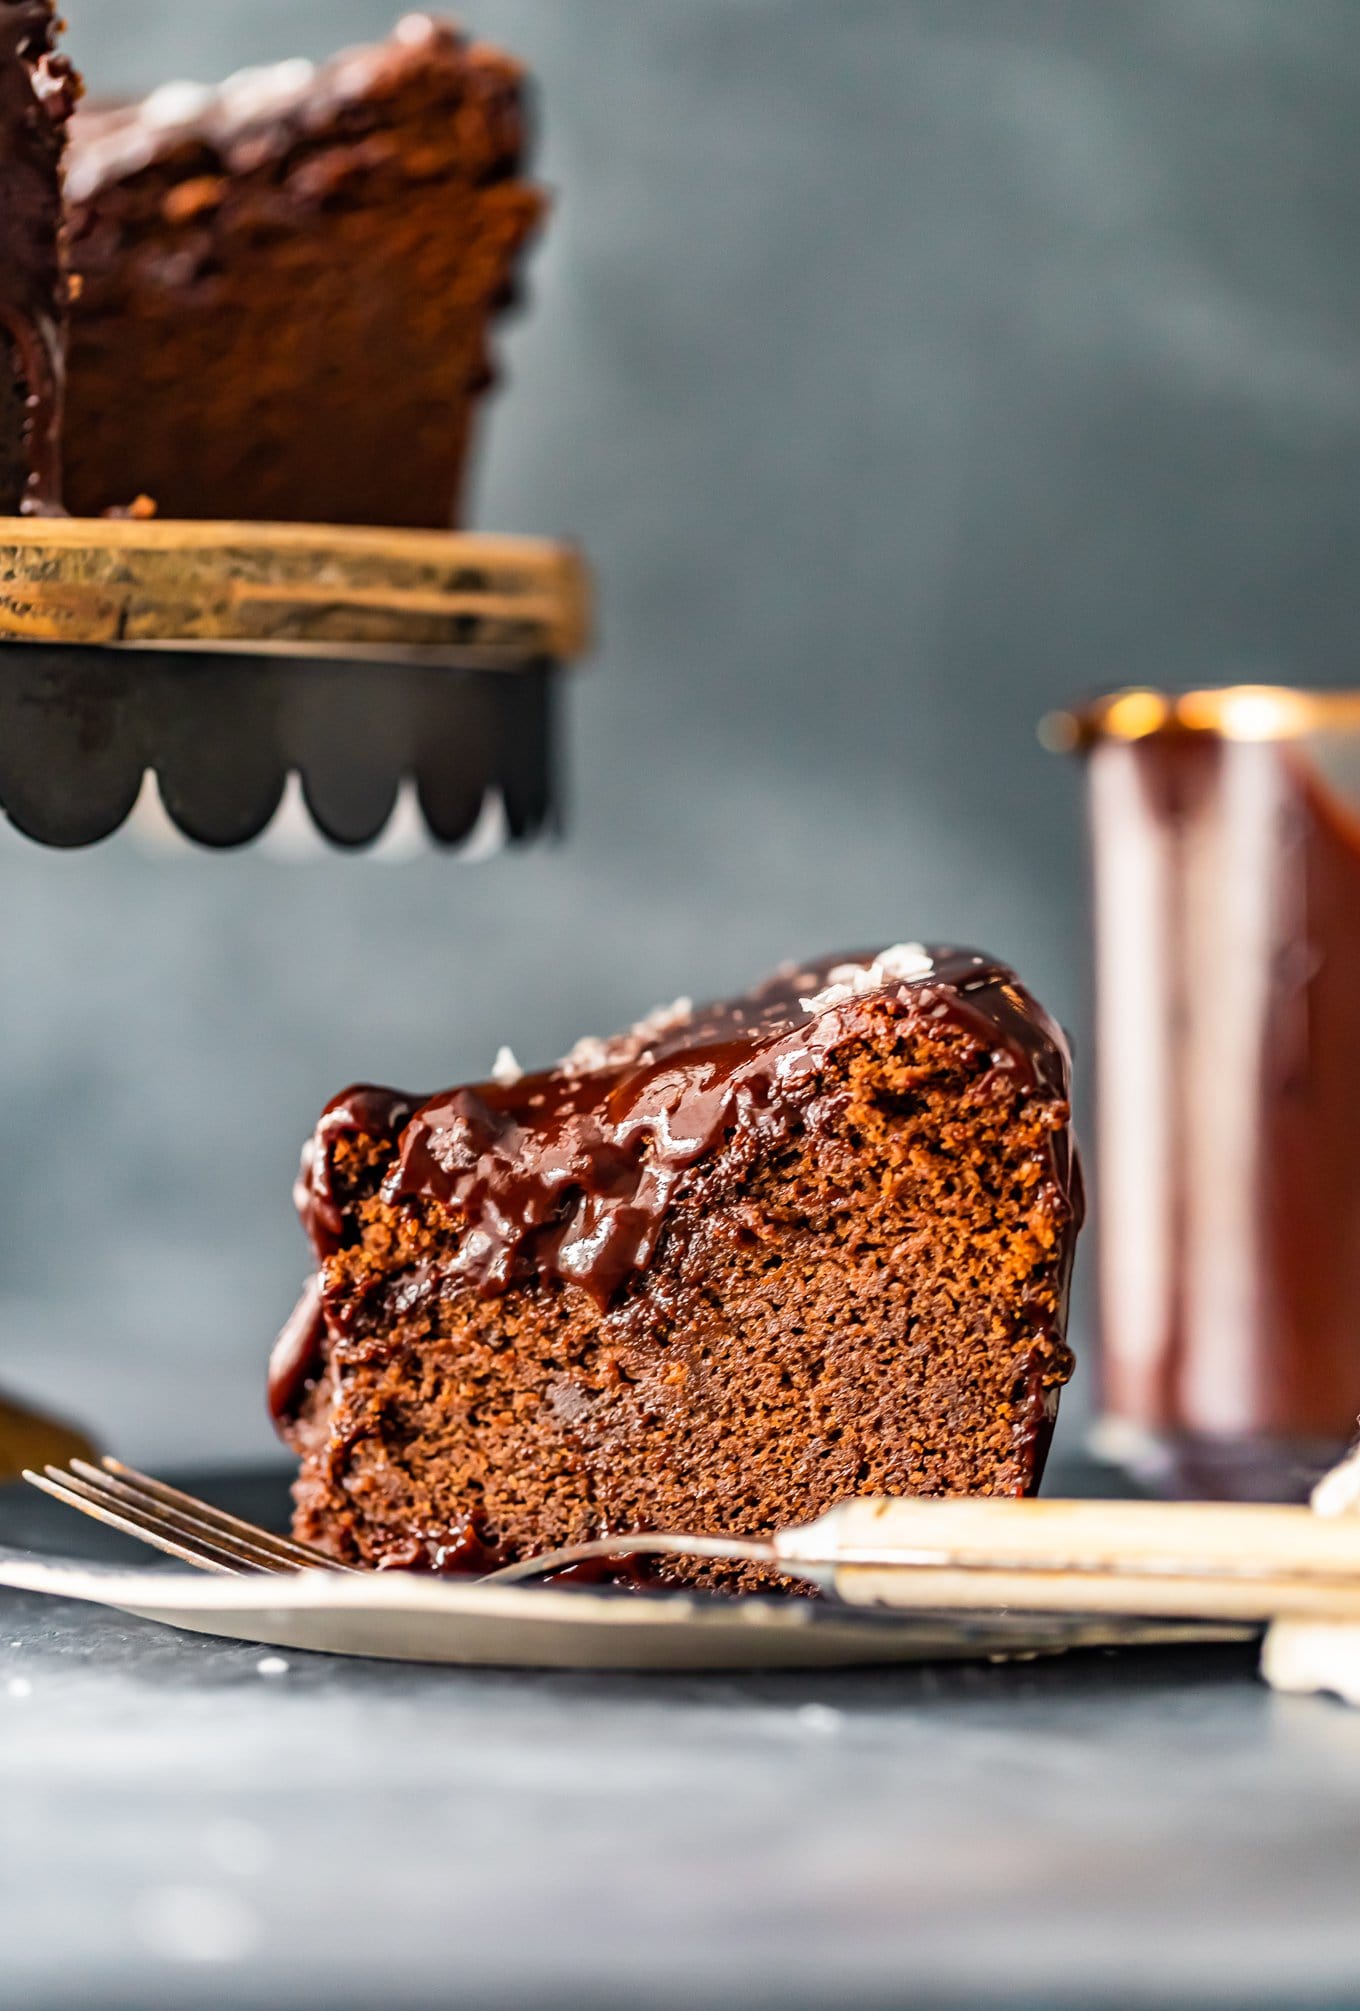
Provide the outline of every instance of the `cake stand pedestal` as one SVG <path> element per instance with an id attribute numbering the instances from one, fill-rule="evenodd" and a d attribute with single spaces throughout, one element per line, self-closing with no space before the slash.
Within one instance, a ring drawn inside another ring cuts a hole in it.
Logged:
<path id="1" fill-rule="evenodd" d="M 570 548 L 529 540 L 327 527 L 0 519 L 0 809 L 23 834 L 45 847 L 82 848 L 112 835 L 153 788 L 171 825 L 197 846 L 242 847 L 266 833 L 280 810 L 305 816 L 327 845 L 357 851 L 375 844 L 396 813 L 444 851 L 526 842 L 556 824 L 558 809 L 556 725 L 560 671 L 587 643 L 590 589 L 582 562 Z M 62 1461 L 86 1449 L 79 1434 L 0 1399 L 0 1483 L 27 1466 Z"/>

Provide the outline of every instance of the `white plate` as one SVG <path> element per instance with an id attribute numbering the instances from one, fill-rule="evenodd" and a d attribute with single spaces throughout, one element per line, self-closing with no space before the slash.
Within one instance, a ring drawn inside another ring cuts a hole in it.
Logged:
<path id="1" fill-rule="evenodd" d="M 1195 1644 L 1252 1640 L 1253 1628 L 1082 1617 L 860 1613 L 824 1600 L 488 1586 L 408 1575 L 303 1573 L 295 1577 L 215 1577 L 162 1569 L 126 1570 L 53 1559 L 0 1547 L 0 1586 L 105 1606 L 177 1629 L 275 1647 L 406 1661 L 512 1667 L 657 1670 L 789 1668 L 966 1659 L 1007 1660 L 1054 1654 L 1077 1648 Z"/>

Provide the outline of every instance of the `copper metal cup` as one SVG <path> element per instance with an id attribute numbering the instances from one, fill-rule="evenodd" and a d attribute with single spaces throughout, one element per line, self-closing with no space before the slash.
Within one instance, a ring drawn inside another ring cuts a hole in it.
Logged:
<path id="1" fill-rule="evenodd" d="M 1245 686 L 1179 696 L 1131 690 L 1049 723 L 1049 741 L 1085 756 L 1094 860 L 1098 1126 L 1095 1188 L 1101 1341 L 1099 1449 L 1167 1492 L 1225 1498 L 1298 1498 L 1353 1437 L 1360 1408 L 1360 695 Z"/>

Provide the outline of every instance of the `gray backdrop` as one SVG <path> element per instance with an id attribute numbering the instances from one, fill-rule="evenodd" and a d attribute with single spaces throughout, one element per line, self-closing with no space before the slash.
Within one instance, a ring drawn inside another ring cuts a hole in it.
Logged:
<path id="1" fill-rule="evenodd" d="M 484 454 L 477 518 L 484 527 L 577 535 L 599 567 L 605 645 L 572 699 L 573 824 L 565 846 L 478 866 L 143 857 L 126 838 L 74 858 L 0 847 L 6 949 L 0 1367 L 6 1380 L 81 1412 L 146 1461 L 265 1453 L 262 1359 L 305 1265 L 287 1197 L 299 1142 L 328 1095 L 358 1076 L 429 1087 L 484 1069 L 502 1039 L 532 1060 L 678 993 L 735 987 L 786 955 L 932 934 L 1003 951 L 1078 1030 L 1085 1015 L 1079 779 L 1037 749 L 1034 721 L 1053 702 L 1114 681 L 1276 675 L 1332 681 L 1350 673 L 1360 489 L 1360 5 L 1334 0 L 468 0 L 473 25 L 525 56 L 543 87 L 542 172 L 559 193 Z M 71 48 L 102 91 L 329 47 L 389 24 L 381 0 L 68 0 Z"/>

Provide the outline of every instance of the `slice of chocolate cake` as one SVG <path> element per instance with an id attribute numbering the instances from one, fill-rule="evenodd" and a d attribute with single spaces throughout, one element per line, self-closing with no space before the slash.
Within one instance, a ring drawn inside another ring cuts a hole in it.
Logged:
<path id="1" fill-rule="evenodd" d="M 448 527 L 457 515 L 475 405 L 491 380 L 489 323 L 512 295 L 517 258 L 542 216 L 543 196 L 519 177 L 525 141 L 521 70 L 507 58 L 422 15 L 409 16 L 386 44 L 349 52 L 320 69 L 301 61 L 241 74 L 217 90 L 170 84 L 136 107 L 86 110 L 73 123 L 68 185 L 72 264 L 79 281 L 70 337 L 65 501 L 75 515 L 96 515 L 140 492 L 154 498 L 161 515 Z"/>
<path id="2" fill-rule="evenodd" d="M 60 447 L 67 307 L 61 174 L 67 127 L 80 87 L 68 60 L 55 49 L 56 22 L 53 0 L 0 0 L 0 339 L 6 355 L 0 371 L 0 515 L 51 510 L 60 502 Z"/>
<path id="3" fill-rule="evenodd" d="M 301 1456 L 296 1531 L 343 1559 L 378 1566 L 466 1569 L 628 1529 L 759 1531 L 808 1519 L 849 1495 L 971 1492 L 1021 1496 L 1037 1487 L 1069 1354 L 1063 1339 L 1068 1281 L 1082 1198 L 1070 1132 L 1068 1055 L 1060 1032 L 1007 968 L 972 952 L 908 946 L 783 972 L 755 994 L 694 1012 L 687 1000 L 610 1041 L 584 1041 L 551 1072 L 523 1076 L 504 1054 L 491 1081 L 422 1100 L 375 1088 L 352 1089 L 331 1104 L 305 1154 L 297 1200 L 321 1268 L 274 1352 L 270 1398 L 281 1432 Z M 752 1574 L 684 1563 L 656 1567 L 660 1580 L 750 1585 Z"/>

